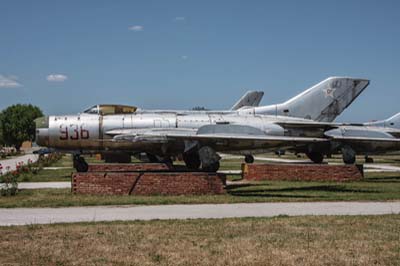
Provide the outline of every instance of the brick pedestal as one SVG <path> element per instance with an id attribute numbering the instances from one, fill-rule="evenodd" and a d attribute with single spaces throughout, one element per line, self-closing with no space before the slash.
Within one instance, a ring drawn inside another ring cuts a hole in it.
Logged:
<path id="1" fill-rule="evenodd" d="M 243 178 L 247 180 L 254 180 L 258 181 L 265 180 L 274 180 L 297 181 L 335 181 L 339 182 L 361 180 L 363 177 L 363 165 L 339 165 L 317 164 L 243 164 L 242 167 L 243 172 L 242 173 Z"/>
<path id="2" fill-rule="evenodd" d="M 221 174 L 198 172 L 126 172 L 122 173 L 114 172 L 88 172 L 84 173 L 74 173 L 72 177 L 72 189 L 73 193 L 82 194 L 113 195 L 191 195 L 214 194 L 221 194 L 225 193 L 224 187 L 226 176 Z"/>
<path id="3" fill-rule="evenodd" d="M 89 164 L 88 172 L 119 172 L 140 171 L 150 171 L 169 170 L 169 168 L 167 164 L 161 163 L 126 163 L 128 164 L 120 163 L 109 164 L 105 163 L 107 164 Z"/>

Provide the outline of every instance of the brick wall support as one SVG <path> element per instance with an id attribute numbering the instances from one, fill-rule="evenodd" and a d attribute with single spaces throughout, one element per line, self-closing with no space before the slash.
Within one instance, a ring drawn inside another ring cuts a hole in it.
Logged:
<path id="1" fill-rule="evenodd" d="M 169 170 L 169 166 L 167 164 L 161 163 L 133 163 L 125 164 L 121 163 L 117 164 L 116 163 L 112 164 L 113 163 L 107 164 L 108 163 L 104 164 L 89 164 L 88 172 L 119 172 L 140 171 L 152 171 L 165 170 Z"/>
<path id="2" fill-rule="evenodd" d="M 198 172 L 88 172 L 86 173 L 74 173 L 72 177 L 72 192 L 78 194 L 116 195 L 191 195 L 214 194 L 225 194 L 224 186 L 226 178 L 225 175 L 212 173 Z"/>
<path id="3" fill-rule="evenodd" d="M 334 181 L 339 182 L 361 180 L 363 177 L 363 165 L 339 165 L 317 164 L 242 164 L 242 177 L 247 180 L 254 180 L 258 181 L 265 180 L 275 180 L 298 181 Z"/>

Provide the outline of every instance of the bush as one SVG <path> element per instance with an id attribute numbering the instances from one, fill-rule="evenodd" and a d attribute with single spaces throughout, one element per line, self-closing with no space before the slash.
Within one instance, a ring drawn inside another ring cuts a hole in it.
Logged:
<path id="1" fill-rule="evenodd" d="M 13 171 L 1 176 L 0 177 L 0 196 L 13 196 L 17 194 L 18 190 L 18 185 L 17 180 L 19 175 L 18 171 Z"/>
<path id="2" fill-rule="evenodd" d="M 22 162 L 17 165 L 15 171 L 8 172 L 2 176 L 0 172 L 0 196 L 13 196 L 17 194 L 18 190 L 18 180 L 20 177 L 24 181 L 28 181 L 31 179 L 32 175 L 36 175 L 41 170 L 45 167 L 49 166 L 61 159 L 62 155 L 58 153 L 50 153 L 52 154 L 44 155 L 40 156 L 38 161 L 34 163 L 30 159 L 25 166 Z M 6 170 L 9 171 L 9 166 Z"/>

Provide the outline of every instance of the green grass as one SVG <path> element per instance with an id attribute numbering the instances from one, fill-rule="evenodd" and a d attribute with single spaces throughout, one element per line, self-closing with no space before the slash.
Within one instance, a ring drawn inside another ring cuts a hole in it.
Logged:
<path id="1" fill-rule="evenodd" d="M 0 227 L 0 265 L 210 265 L 334 265 L 400 265 L 400 215 L 386 215 L 384 216 L 325 216 L 225 219 L 212 219 L 122 222 L 16 226 L 8 227 Z"/>
<path id="2" fill-rule="evenodd" d="M 72 165 L 72 159 L 71 155 L 64 155 L 61 159 L 53 163 L 49 167 L 54 168 L 59 167 L 61 169 L 46 169 L 47 167 L 39 171 L 35 174 L 31 173 L 22 173 L 18 178 L 18 182 L 55 182 L 59 181 L 63 182 L 67 181 L 71 181 L 71 175 L 75 170 Z"/>
<path id="3" fill-rule="evenodd" d="M 214 203 L 239 203 L 262 202 L 283 202 L 318 201 L 381 201 L 400 200 L 400 173 L 372 173 L 367 175 L 363 181 L 343 183 L 325 182 L 304 182 L 298 181 L 294 182 L 280 181 L 261 182 L 245 184 L 234 184 L 227 187 L 227 195 L 181 196 L 107 196 L 85 195 L 75 195 L 71 193 L 69 189 L 51 189 L 29 190 L 21 190 L 15 197 L 0 197 L 0 207 L 4 208 L 23 207 L 52 207 L 75 206 L 106 205 L 145 205 L 168 204 L 191 204 Z"/>
<path id="4" fill-rule="evenodd" d="M 66 154 L 59 160 L 51 165 L 51 167 L 68 167 L 72 168 L 73 166 L 72 159 L 72 155 Z"/>
<path id="5" fill-rule="evenodd" d="M 273 181 L 246 183 L 241 182 L 227 186 L 227 195 L 181 196 L 108 196 L 74 195 L 67 189 L 20 190 L 16 197 L 0 197 L 0 207 L 6 208 L 19 207 L 51 207 L 74 206 L 105 205 L 143 205 L 166 204 L 223 203 L 262 202 L 330 201 L 377 201 L 400 200 L 400 173 L 366 173 L 365 179 L 361 181 L 344 183 L 327 182 Z M 63 181 L 69 182 L 73 168 L 52 170 L 42 170 L 37 175 L 25 174 L 19 180 L 32 182 Z M 220 169 L 231 170 L 240 170 L 241 160 L 223 160 Z M 53 167 L 72 167 L 71 157 L 67 155 L 51 166 Z M 240 179 L 240 175 L 230 175 L 227 179 L 236 181 Z M 97 162 L 94 157 L 89 157 L 90 162 Z M 387 156 L 380 160 L 388 160 Z"/>
<path id="6" fill-rule="evenodd" d="M 44 169 L 40 171 L 36 174 L 28 173 L 23 173 L 19 178 L 20 182 L 56 182 L 54 181 L 60 182 L 71 181 L 71 174 L 76 170 L 72 168 L 68 168 L 70 169 L 62 169 L 50 170 Z"/>

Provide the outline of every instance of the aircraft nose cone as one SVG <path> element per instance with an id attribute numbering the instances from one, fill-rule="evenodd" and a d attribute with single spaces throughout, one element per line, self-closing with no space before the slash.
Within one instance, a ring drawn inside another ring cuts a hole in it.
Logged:
<path id="1" fill-rule="evenodd" d="M 47 116 L 43 116 L 45 117 L 42 117 L 35 119 L 36 129 L 36 133 L 35 140 L 38 146 L 48 146 L 49 144 L 49 117 Z"/>

